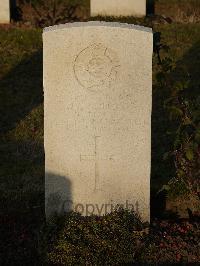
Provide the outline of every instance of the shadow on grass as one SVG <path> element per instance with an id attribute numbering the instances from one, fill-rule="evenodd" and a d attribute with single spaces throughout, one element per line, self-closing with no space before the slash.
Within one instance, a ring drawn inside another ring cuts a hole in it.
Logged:
<path id="1" fill-rule="evenodd" d="M 1 265 L 25 265 L 32 264 L 36 265 L 40 259 L 41 231 L 44 225 L 45 220 L 44 211 L 44 156 L 43 147 L 39 144 L 33 141 L 19 141 L 15 142 L 11 140 L 5 143 L 0 145 L 1 153 L 1 159 L 2 167 L 0 171 L 1 184 L 0 189 L 0 200 L 2 203 L 0 216 L 1 230 L 1 251 L 3 255 L 1 258 Z"/>
<path id="2" fill-rule="evenodd" d="M 189 49 L 188 53 L 184 55 L 183 59 L 177 62 L 177 68 L 175 72 L 174 78 L 182 79 L 181 78 L 184 72 L 187 79 L 188 78 L 190 82 L 188 90 L 186 92 L 188 99 L 195 101 L 200 95 L 200 76 L 199 72 L 200 66 L 200 39 L 199 37 L 199 41 L 195 43 L 193 47 Z"/>
<path id="3" fill-rule="evenodd" d="M 42 64 L 42 51 L 38 51 L 30 57 L 19 64 L 6 75 L 0 82 L 0 134 L 5 133 L 11 129 L 15 128 L 16 124 L 28 114 L 32 109 L 38 105 L 43 102 Z"/>
<path id="4" fill-rule="evenodd" d="M 155 0 L 147 0 L 146 3 L 146 5 L 147 15 L 151 15 L 155 13 Z"/>
<path id="5" fill-rule="evenodd" d="M 1 179 L 0 193 L 1 211 L 0 209 L 1 238 L 0 248 L 3 255 L 1 258 L 1 265 L 25 265 L 32 264 L 37 265 L 41 258 L 40 253 L 44 251 L 40 248 L 41 240 L 40 242 L 41 232 L 45 222 L 44 207 L 44 150 L 43 145 L 37 138 L 27 137 L 24 136 L 24 128 L 21 128 L 20 136 L 15 137 L 15 133 L 8 137 L 6 133 L 15 128 L 19 121 L 25 118 L 33 109 L 43 102 L 42 69 L 42 52 L 39 51 L 19 64 L 0 80 L 0 166 L 0 181 Z M 29 131 L 28 126 L 25 130 Z"/>
<path id="6" fill-rule="evenodd" d="M 0 231 L 1 237 L 0 248 L 3 255 L 0 260 L 0 265 L 44 265 L 46 258 L 46 249 L 47 245 L 46 232 L 45 201 L 44 154 L 43 145 L 33 141 L 19 142 L 10 141 L 3 152 L 1 158 L 5 168 L 0 171 L 1 182 L 0 191 L 0 202 L 2 203 L 0 215 Z M 63 194 L 67 199 L 71 200 L 70 184 L 67 178 L 52 173 L 47 176 L 52 181 L 56 181 L 57 188 L 61 187 Z M 55 208 L 57 201 L 51 199 L 51 206 L 48 205 L 49 208 Z M 56 195 L 56 188 L 53 195 Z"/>
<path id="7" fill-rule="evenodd" d="M 15 21 L 20 21 L 22 18 L 22 14 L 21 10 L 18 6 L 16 2 L 16 0 L 10 0 L 10 10 L 11 22 L 12 20 Z"/>
<path id="8" fill-rule="evenodd" d="M 163 217 L 163 215 L 166 211 L 166 205 L 167 193 L 165 196 L 162 191 L 162 193 L 156 194 L 161 187 L 165 184 L 172 178 L 176 176 L 176 173 L 174 165 L 173 158 L 169 160 L 163 160 L 163 156 L 165 153 L 173 150 L 174 136 L 167 133 L 168 132 L 175 129 L 177 125 L 168 119 L 167 111 L 163 107 L 164 100 L 166 100 L 168 96 L 163 90 L 158 89 L 155 85 L 153 92 L 153 101 L 152 124 L 152 162 L 151 185 L 151 213 L 152 217 Z M 186 99 L 193 103 L 197 102 L 197 98 L 200 97 L 199 90 L 200 92 L 200 77 L 199 73 L 200 65 L 200 41 L 199 41 L 193 45 L 183 57 L 183 58 L 176 62 L 176 68 L 171 74 L 169 78 L 173 88 L 175 82 L 189 79 L 189 84 L 188 88 L 184 93 Z M 199 114 L 199 122 L 200 120 L 200 105 L 196 110 Z M 174 217 L 176 216 L 173 212 L 168 216 Z"/>

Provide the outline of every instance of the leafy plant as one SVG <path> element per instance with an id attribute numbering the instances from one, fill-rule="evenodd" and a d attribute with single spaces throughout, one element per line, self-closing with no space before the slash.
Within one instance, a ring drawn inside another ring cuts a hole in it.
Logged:
<path id="1" fill-rule="evenodd" d="M 52 265 L 116 265 L 133 262 L 136 253 L 141 246 L 141 242 L 146 233 L 145 229 L 146 225 L 140 221 L 140 220 L 135 213 L 124 210 L 120 210 L 102 217 L 95 216 L 85 217 L 73 212 L 69 215 L 62 217 L 55 218 L 55 225 L 49 233 L 49 243 L 48 262 Z"/>
<path id="2" fill-rule="evenodd" d="M 169 52 L 169 48 L 161 43 L 161 34 L 156 32 L 155 39 L 154 52 L 157 54 L 159 67 L 159 71 L 157 74 L 157 80 L 160 89 L 162 89 L 165 96 L 163 107 L 168 114 L 169 123 L 172 125 L 168 132 L 173 138 L 173 145 L 172 150 L 163 155 L 166 160 L 169 156 L 173 156 L 176 170 L 176 180 L 178 180 L 180 191 L 178 192 L 186 192 L 198 194 L 199 193 L 200 177 L 200 96 L 196 97 L 192 94 L 190 75 L 185 69 L 179 69 L 170 57 L 167 55 L 161 58 L 161 51 Z M 176 71 L 181 71 L 182 73 L 180 80 L 177 80 L 177 76 L 174 78 Z M 172 188 L 174 183 L 172 181 L 169 186 Z"/>

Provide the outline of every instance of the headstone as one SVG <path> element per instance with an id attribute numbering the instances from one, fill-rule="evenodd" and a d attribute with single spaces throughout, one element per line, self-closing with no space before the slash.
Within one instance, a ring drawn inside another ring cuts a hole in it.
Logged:
<path id="1" fill-rule="evenodd" d="M 6 23 L 4 24 L 10 23 L 10 1 L 8 0 L 0 0 L 0 23 Z"/>
<path id="2" fill-rule="evenodd" d="M 133 209 L 140 214 L 143 220 L 149 220 L 151 148 L 151 114 L 152 92 L 152 59 L 153 41 L 151 29 L 127 24 L 100 22 L 85 22 L 68 24 L 46 28 L 43 33 L 44 49 L 44 80 L 45 122 L 46 198 L 46 212 L 47 218 L 56 212 L 60 213 L 72 209 L 86 215 L 94 214 L 102 215 L 115 210 L 120 206 L 126 208 Z"/>
<path id="3" fill-rule="evenodd" d="M 146 0 L 91 0 L 90 4 L 91 12 L 91 16 L 112 16 L 116 17 L 123 16 L 130 16 L 141 17 L 146 16 Z"/>

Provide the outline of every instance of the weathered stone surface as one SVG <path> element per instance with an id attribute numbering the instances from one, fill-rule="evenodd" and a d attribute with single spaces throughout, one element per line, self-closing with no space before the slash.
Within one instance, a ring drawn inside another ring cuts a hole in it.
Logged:
<path id="1" fill-rule="evenodd" d="M 97 0 L 91 0 L 91 16 L 99 16 L 97 15 L 104 16 L 117 16 L 115 17 L 122 16 L 130 16 L 141 17 L 146 16 L 146 0 Z"/>
<path id="2" fill-rule="evenodd" d="M 46 177 L 46 213 L 48 217 L 55 212 L 67 211 L 72 208 L 86 215 L 93 212 L 101 215 L 111 211 L 118 203 L 130 208 L 132 203 L 135 210 L 139 212 L 143 220 L 149 220 L 151 141 L 151 114 L 152 92 L 152 59 L 153 41 L 151 29 L 132 25 L 116 23 L 89 22 L 87 23 L 76 23 L 46 28 L 43 34 L 44 48 L 44 83 L 45 115 L 45 143 Z"/>
<path id="3" fill-rule="evenodd" d="M 8 0 L 0 0 L 0 23 L 10 23 L 10 1 Z"/>

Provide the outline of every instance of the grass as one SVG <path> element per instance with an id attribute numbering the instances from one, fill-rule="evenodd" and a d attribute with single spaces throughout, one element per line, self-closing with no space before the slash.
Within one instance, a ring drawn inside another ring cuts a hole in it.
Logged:
<path id="1" fill-rule="evenodd" d="M 41 30 L 37 29 L 24 29 L 16 28 L 8 29 L 0 28 L 0 155 L 0 178 L 1 182 L 0 191 L 0 200 L 2 204 L 1 211 L 1 234 L 3 241 L 0 245 L 3 256 L 1 256 L 1 265 L 18 265 L 19 260 L 21 265 L 37 265 L 42 264 L 46 255 L 44 235 L 44 163 L 43 136 L 43 99 L 42 76 L 42 45 Z M 194 86 L 199 86 L 200 82 L 200 78 L 198 72 L 200 64 L 199 50 L 200 36 L 200 24 L 172 24 L 170 25 L 153 25 L 154 31 L 160 31 L 162 34 L 162 42 L 169 45 L 170 49 L 169 53 L 178 66 L 185 67 L 192 76 L 192 81 Z M 162 108 L 162 93 L 156 91 L 156 82 L 154 79 L 154 97 L 153 130 L 152 142 L 153 146 L 152 157 L 152 190 L 157 191 L 167 180 L 171 178 L 174 172 L 171 162 L 167 163 L 163 161 L 163 154 L 170 149 L 171 141 L 166 134 L 168 124 L 164 125 L 165 120 Z M 138 24 L 151 25 L 151 21 L 147 20 L 136 20 L 132 18 L 120 19 L 129 23 L 133 22 Z M 156 59 L 154 56 L 154 75 L 157 70 L 156 63 Z M 113 18 L 107 18 L 107 20 L 113 20 Z"/>
<path id="2" fill-rule="evenodd" d="M 156 14 L 163 15 L 172 18 L 174 22 L 175 21 L 181 23 L 195 23 L 200 22 L 200 4 L 199 0 L 157 0 L 155 4 L 155 10 Z"/>
<path id="3" fill-rule="evenodd" d="M 38 260 L 38 233 L 44 221 L 44 162 L 43 139 L 43 100 L 42 77 L 42 52 L 41 30 L 32 30 L 12 29 L 8 30 L 0 29 L 0 59 L 0 100 L 0 178 L 1 182 L 0 191 L 1 211 L 0 219 L 1 221 L 1 235 L 3 242 L 1 242 L 1 250 L 2 254 L 13 254 L 11 258 L 1 256 L 2 265 L 10 265 L 11 260 L 14 266 L 21 260 L 20 257 L 24 257 L 23 263 L 33 260 Z M 25 242 L 27 247 L 25 247 L 23 237 L 28 234 L 29 240 Z M 12 239 L 14 239 L 14 243 L 11 244 Z"/>

